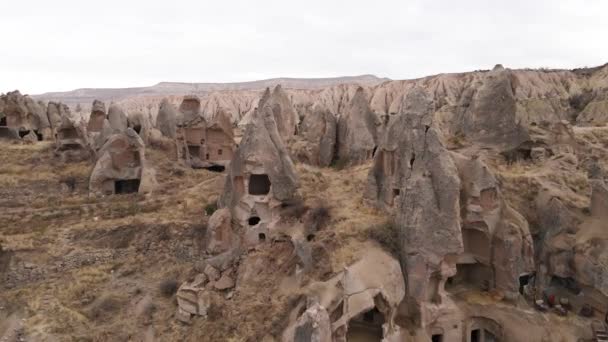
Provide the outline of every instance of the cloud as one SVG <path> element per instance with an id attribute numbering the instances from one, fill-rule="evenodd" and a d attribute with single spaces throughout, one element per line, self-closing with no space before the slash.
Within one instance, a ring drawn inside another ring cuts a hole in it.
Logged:
<path id="1" fill-rule="evenodd" d="M 395 79 L 419 77 L 431 74 L 489 68 L 498 62 L 512 68 L 533 67 L 569 68 L 604 64 L 608 55 L 608 47 L 601 43 L 608 30 L 608 22 L 602 17 L 608 10 L 608 3 L 602 0 L 565 1 L 559 0 L 492 2 L 479 0 L 393 1 L 327 1 L 311 0 L 304 2 L 270 1 L 194 1 L 178 0 L 157 3 L 140 0 L 107 0 L 100 6 L 91 6 L 90 2 L 73 0 L 39 1 L 8 1 L 0 14 L 0 30 L 4 33 L 0 50 L 0 91 L 19 89 L 27 93 L 66 90 L 82 87 L 120 87 L 150 85 L 162 81 L 211 82 L 245 81 L 253 78 L 288 77 L 324 77 L 370 73 Z"/>

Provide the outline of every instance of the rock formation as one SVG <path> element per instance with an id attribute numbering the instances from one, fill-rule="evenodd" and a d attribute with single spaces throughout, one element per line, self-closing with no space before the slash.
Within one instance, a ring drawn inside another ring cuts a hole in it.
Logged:
<path id="1" fill-rule="evenodd" d="M 311 109 L 306 110 L 298 129 L 298 141 L 290 145 L 293 157 L 300 161 L 312 165 L 326 167 L 330 165 L 334 158 L 336 139 L 336 119 L 334 115 L 321 104 L 315 104 Z"/>
<path id="2" fill-rule="evenodd" d="M 90 116 L 88 121 L 87 130 L 90 133 L 97 133 L 102 131 L 104 123 L 107 119 L 105 104 L 102 101 L 94 100 L 92 107 Z"/>
<path id="3" fill-rule="evenodd" d="M 209 122 L 204 119 L 200 112 L 200 101 L 195 97 L 185 97 L 180 107 L 181 117 L 178 123 L 176 132 L 179 158 L 183 160 L 190 166 L 194 168 L 206 168 L 216 171 L 223 171 L 233 157 L 235 146 L 233 129 L 229 118 L 225 112 L 221 108 L 213 115 L 213 119 Z"/>
<path id="4" fill-rule="evenodd" d="M 176 122 L 178 114 L 176 108 L 165 98 L 161 102 L 156 121 L 155 127 L 165 136 L 172 139 L 176 138 Z"/>
<path id="5" fill-rule="evenodd" d="M 342 163 L 349 165 L 356 165 L 372 158 L 376 148 L 376 119 L 369 106 L 367 97 L 363 88 L 359 87 L 347 107 L 338 120 L 337 157 Z"/>
<path id="6" fill-rule="evenodd" d="M 65 112 L 61 118 L 60 124 L 55 128 L 56 134 L 56 141 L 55 154 L 60 156 L 63 161 L 80 161 L 88 159 L 92 156 L 92 152 L 91 147 L 88 141 L 88 137 L 84 123 L 76 124 Z"/>
<path id="7" fill-rule="evenodd" d="M 67 116 L 68 117 L 71 115 L 69 107 L 63 103 L 49 102 L 47 106 L 47 111 L 46 111 L 49 123 L 53 132 L 53 137 L 56 137 L 57 132 L 59 127 L 62 123 L 62 118 Z"/>
<path id="8" fill-rule="evenodd" d="M 258 109 L 263 108 L 267 106 L 271 108 L 279 134 L 284 143 L 287 143 L 295 134 L 297 122 L 297 114 L 288 96 L 281 86 L 277 85 L 272 92 L 267 88 L 258 104 Z"/>
<path id="9" fill-rule="evenodd" d="M 178 120 L 178 124 L 184 125 L 190 122 L 195 121 L 201 116 L 201 103 L 200 99 L 196 96 L 192 95 L 184 96 L 184 97 L 179 107 L 180 117 Z"/>
<path id="10" fill-rule="evenodd" d="M 142 140 L 136 132 L 129 128 L 125 133 L 119 133 L 113 134 L 98 152 L 98 159 L 89 179 L 89 190 L 92 195 L 104 195 L 134 193 L 149 193 L 156 187 L 155 173 L 154 169 L 147 165 L 145 157 L 145 146 Z"/>
<path id="11" fill-rule="evenodd" d="M 128 120 L 126 115 L 122 108 L 118 105 L 113 103 L 110 106 L 108 110 L 108 116 L 107 116 L 110 126 L 113 130 L 113 132 L 117 133 L 121 132 L 125 132 L 128 126 Z"/>
<path id="12" fill-rule="evenodd" d="M 128 126 L 132 129 L 141 137 L 145 144 L 147 144 L 150 136 L 151 125 L 149 121 L 147 116 L 140 112 L 133 112 L 128 115 Z"/>
<path id="13" fill-rule="evenodd" d="M 267 104 L 256 111 L 232 160 L 229 167 L 224 192 L 219 202 L 221 207 L 229 208 L 234 222 L 245 229 L 245 244 L 253 244 L 271 237 L 273 233 L 272 229 L 278 217 L 278 211 L 283 203 L 287 203 L 297 197 L 298 180 L 294 166 L 279 134 L 273 109 Z"/>
<path id="14" fill-rule="evenodd" d="M 378 327 L 382 333 L 382 337 L 387 340 L 400 336 L 400 329 L 395 322 L 398 308 L 405 294 L 405 286 L 399 262 L 385 252 L 371 248 L 360 260 L 325 282 L 312 283 L 305 291 L 307 293 L 306 310 L 285 332 L 282 341 L 349 341 L 354 339 L 357 334 L 356 322 L 366 321 Z M 331 332 L 331 340 L 327 337 Z M 301 310 L 299 306 L 295 309 Z"/>
<path id="15" fill-rule="evenodd" d="M 53 138 L 50 124 L 45 109 L 36 101 L 27 95 L 23 95 L 18 91 L 13 91 L 1 96 L 2 108 L 0 116 L 0 137 L 33 141 L 49 140 Z"/>

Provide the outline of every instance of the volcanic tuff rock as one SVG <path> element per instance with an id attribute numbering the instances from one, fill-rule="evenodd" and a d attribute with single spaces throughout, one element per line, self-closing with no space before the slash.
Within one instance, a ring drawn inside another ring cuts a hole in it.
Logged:
<path id="1" fill-rule="evenodd" d="M 155 127 L 165 136 L 171 138 L 176 138 L 176 131 L 177 109 L 165 98 L 161 102 L 156 121 Z"/>
<path id="2" fill-rule="evenodd" d="M 337 125 L 338 131 L 337 146 L 337 157 L 345 163 L 351 165 L 359 164 L 372 158 L 376 146 L 377 126 L 377 122 L 376 117 L 369 107 L 367 97 L 363 88 L 359 87 L 357 90 L 345 111 L 340 117 Z"/>
<path id="3" fill-rule="evenodd" d="M 49 102 L 47 106 L 47 110 L 46 111 L 49 122 L 52 129 L 56 133 L 59 126 L 61 125 L 63 117 L 68 117 L 71 115 L 69 107 L 63 103 Z"/>
<path id="4" fill-rule="evenodd" d="M 128 121 L 127 116 L 124 111 L 119 105 L 115 104 L 111 104 L 108 110 L 108 116 L 107 116 L 110 126 L 115 133 L 121 132 L 125 132 L 128 126 Z"/>
<path id="5" fill-rule="evenodd" d="M 239 146 L 229 166 L 224 192 L 219 202 L 221 207 L 226 207 L 231 210 L 233 219 L 244 227 L 248 227 L 246 241 L 251 244 L 270 233 L 271 223 L 277 219 L 277 210 L 282 204 L 290 201 L 297 197 L 298 180 L 293 163 L 279 134 L 273 109 L 268 104 L 256 110 Z"/>
<path id="6" fill-rule="evenodd" d="M 90 193 L 94 195 L 103 195 L 119 193 L 137 192 L 142 193 L 149 193 L 156 187 L 156 183 L 154 170 L 146 163 L 145 154 L 145 146 L 142 140 L 136 132 L 129 128 L 127 128 L 125 133 L 116 133 L 110 136 L 98 153 L 98 158 L 90 177 L 89 186 Z"/>
<path id="7" fill-rule="evenodd" d="M 52 139 L 51 128 L 45 108 L 39 103 L 27 95 L 23 95 L 18 91 L 13 91 L 1 96 L 0 95 L 2 106 L 0 113 L 0 118 L 5 122 L 3 130 L 13 132 L 13 134 L 8 133 L 3 135 L 17 137 L 17 133 L 20 132 L 33 135 L 33 140 L 48 140 Z"/>
<path id="8" fill-rule="evenodd" d="M 278 132 L 284 143 L 286 143 L 292 138 L 295 133 L 298 117 L 288 96 L 282 88 L 281 85 L 277 85 L 271 93 L 269 88 L 267 88 L 259 102 L 258 108 L 262 108 L 267 107 L 271 108 L 277 128 Z"/>
<path id="9" fill-rule="evenodd" d="M 307 108 L 304 113 L 303 118 L 298 128 L 298 134 L 297 141 L 290 145 L 292 156 L 301 162 L 322 167 L 326 167 L 330 165 L 333 160 L 334 156 L 336 140 L 336 129 L 337 125 L 335 116 L 321 104 L 316 104 L 311 108 Z"/>
<path id="10" fill-rule="evenodd" d="M 413 165 L 417 158 L 425 157 L 425 139 L 433 123 L 433 109 L 431 99 L 423 88 L 417 87 L 409 92 L 403 100 L 404 104 L 400 106 L 400 114 L 387 116 L 388 122 L 382 129 L 379 135 L 377 151 L 374 157 L 373 167 L 370 173 L 366 197 L 385 209 L 392 208 L 395 203 L 395 198 L 399 195 L 404 183 L 412 174 Z M 435 144 L 437 139 L 435 128 L 431 133 Z"/>
<path id="11" fill-rule="evenodd" d="M 152 128 L 148 117 L 144 114 L 140 112 L 129 113 L 127 120 L 128 122 L 128 127 L 133 129 L 142 139 L 147 146 L 150 135 L 150 131 Z"/>
<path id="12" fill-rule="evenodd" d="M 88 122 L 87 128 L 88 132 L 100 132 L 103 128 L 104 122 L 107 118 L 105 105 L 102 101 L 95 100 L 92 105 L 91 113 Z"/>
<path id="13" fill-rule="evenodd" d="M 81 161 L 90 158 L 92 154 L 92 147 L 89 143 L 86 127 L 84 122 L 76 123 L 69 115 L 64 112 L 59 125 L 54 127 L 54 131 L 56 132 L 55 154 L 60 156 L 63 161 Z"/>

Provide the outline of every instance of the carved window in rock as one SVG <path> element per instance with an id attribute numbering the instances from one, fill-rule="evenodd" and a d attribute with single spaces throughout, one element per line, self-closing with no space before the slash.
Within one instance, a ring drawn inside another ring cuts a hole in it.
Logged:
<path id="1" fill-rule="evenodd" d="M 191 157 L 196 158 L 200 158 L 200 146 L 196 145 L 189 145 L 188 148 L 188 152 Z"/>
<path id="2" fill-rule="evenodd" d="M 139 189 L 140 183 L 140 179 L 129 179 L 125 180 L 118 180 L 114 181 L 114 193 L 117 194 L 122 194 L 137 193 Z"/>
<path id="3" fill-rule="evenodd" d="M 269 193 L 271 184 L 270 180 L 267 174 L 251 174 L 249 180 L 249 194 L 254 195 L 265 195 Z"/>

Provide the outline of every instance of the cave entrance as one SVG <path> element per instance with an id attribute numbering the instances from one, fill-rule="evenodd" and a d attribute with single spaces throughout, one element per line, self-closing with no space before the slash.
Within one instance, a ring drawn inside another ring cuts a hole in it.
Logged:
<path id="1" fill-rule="evenodd" d="M 493 271 L 491 267 L 480 263 L 473 263 L 469 264 L 457 264 L 457 274 L 447 279 L 445 286 L 446 290 L 451 291 L 458 288 L 471 289 L 475 289 L 483 291 L 490 291 L 493 287 Z"/>
<path id="2" fill-rule="evenodd" d="M 7 120 L 6 116 L 2 117 L 0 119 L 0 126 L 7 126 Z"/>
<path id="3" fill-rule="evenodd" d="M 134 131 L 139 135 L 141 131 L 142 127 L 141 125 L 134 125 L 133 128 Z"/>
<path id="4" fill-rule="evenodd" d="M 554 287 L 563 288 L 567 290 L 571 293 L 575 295 L 576 295 L 580 294 L 581 290 L 581 289 L 577 282 L 574 278 L 570 277 L 561 277 L 554 275 L 553 275 L 550 282 L 550 285 Z"/>
<path id="5" fill-rule="evenodd" d="M 196 145 L 188 145 L 188 152 L 191 158 L 192 157 L 200 158 L 200 146 Z"/>
<path id="6" fill-rule="evenodd" d="M 524 293 L 524 287 L 529 284 L 530 281 L 534 274 L 526 274 L 519 277 L 519 293 L 523 295 Z"/>
<path id="7" fill-rule="evenodd" d="M 259 233 L 258 236 L 258 238 L 260 242 L 264 242 L 266 239 L 266 235 L 263 233 Z"/>
<path id="8" fill-rule="evenodd" d="M 70 128 L 66 128 L 61 130 L 59 135 L 60 137 L 60 139 L 74 139 L 78 138 L 78 134 L 75 128 L 71 127 Z"/>
<path id="9" fill-rule="evenodd" d="M 385 323 L 385 319 L 382 313 L 375 307 L 374 308 L 366 312 L 359 314 L 349 321 L 349 324 L 346 341 L 351 342 L 378 342 L 382 341 L 383 335 L 382 325 Z"/>
<path id="10" fill-rule="evenodd" d="M 434 342 L 442 342 L 444 341 L 443 336 L 443 334 L 436 334 L 432 335 L 431 341 Z"/>
<path id="11" fill-rule="evenodd" d="M 465 227 L 462 231 L 464 248 L 464 252 L 467 253 L 472 254 L 476 259 L 488 262 L 490 261 L 490 253 L 491 255 L 490 247 L 491 243 L 488 234 L 478 229 L 470 228 Z"/>
<path id="12" fill-rule="evenodd" d="M 481 342 L 481 330 L 479 329 L 475 329 L 471 331 L 470 336 L 470 342 Z"/>
<path id="13" fill-rule="evenodd" d="M 260 217 L 256 216 L 253 216 L 248 219 L 248 223 L 250 226 L 254 226 L 260 223 L 261 220 Z"/>
<path id="14" fill-rule="evenodd" d="M 22 138 L 29 134 L 30 131 L 28 130 L 20 130 L 18 133 L 20 138 Z"/>
<path id="15" fill-rule="evenodd" d="M 269 193 L 271 184 L 270 180 L 267 174 L 251 174 L 249 180 L 249 195 L 265 195 Z"/>
<path id="16" fill-rule="evenodd" d="M 39 131 L 35 130 L 34 131 L 35 136 L 36 134 L 37 140 L 38 141 L 43 141 L 43 136 Z"/>
<path id="17" fill-rule="evenodd" d="M 400 190 L 399 188 L 395 188 L 392 190 L 392 194 L 391 205 L 394 205 L 395 200 L 400 194 Z"/>
<path id="18" fill-rule="evenodd" d="M 114 193 L 117 194 L 122 194 L 137 193 L 139 189 L 140 183 L 140 179 L 129 179 L 125 180 L 116 180 L 114 183 Z"/>
<path id="19" fill-rule="evenodd" d="M 498 341 L 495 335 L 488 330 L 486 329 L 475 329 L 470 331 L 470 342 L 496 342 Z"/>
<path id="20" fill-rule="evenodd" d="M 221 165 L 210 165 L 212 166 L 204 167 L 204 168 L 210 171 L 215 172 L 220 172 L 220 173 L 224 171 L 225 169 L 225 167 Z"/>
<path id="21" fill-rule="evenodd" d="M 75 143 L 69 143 L 67 144 L 62 144 L 60 148 L 58 149 L 61 151 L 66 151 L 73 150 L 71 151 L 78 150 L 79 150 L 83 147 L 79 144 Z"/>

